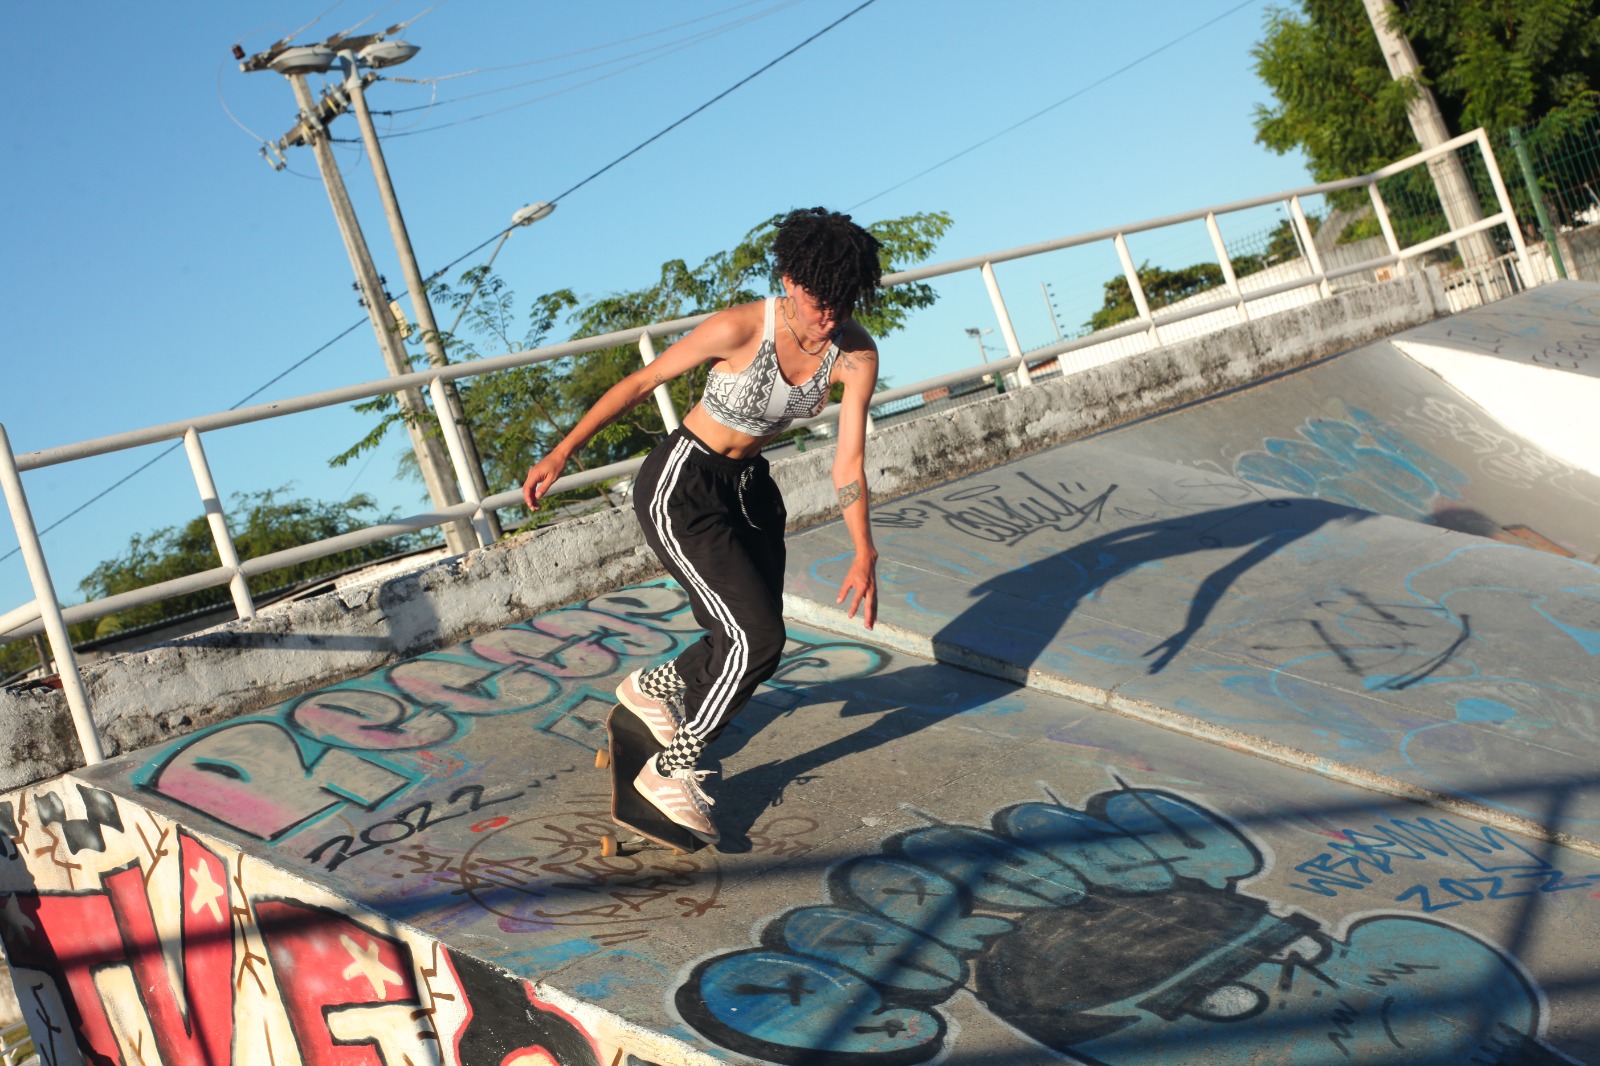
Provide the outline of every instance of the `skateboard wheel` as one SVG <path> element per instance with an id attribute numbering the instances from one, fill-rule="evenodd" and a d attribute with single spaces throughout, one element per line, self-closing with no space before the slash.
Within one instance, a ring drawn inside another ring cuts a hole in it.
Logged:
<path id="1" fill-rule="evenodd" d="M 615 856 L 618 852 L 618 842 L 614 835 L 608 833 L 601 836 L 600 849 L 603 857 L 610 857 Z"/>
<path id="2" fill-rule="evenodd" d="M 595 767 L 601 769 L 605 769 L 609 767 L 611 763 L 611 752 L 606 748 L 598 749 L 595 756 Z"/>

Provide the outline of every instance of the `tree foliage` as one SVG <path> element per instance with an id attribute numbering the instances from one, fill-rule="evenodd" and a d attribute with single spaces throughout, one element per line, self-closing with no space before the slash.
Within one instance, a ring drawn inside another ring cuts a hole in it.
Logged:
<path id="1" fill-rule="evenodd" d="M 395 516 L 378 513 L 374 499 L 359 493 L 340 503 L 287 497 L 288 486 L 251 493 L 235 494 L 228 518 L 229 530 L 241 561 L 360 529 Z M 199 516 L 180 526 L 163 528 L 144 535 L 135 535 L 122 553 L 99 564 L 78 586 L 88 599 L 98 599 L 221 566 L 206 516 Z M 270 572 L 251 580 L 256 593 L 344 570 L 419 545 L 417 536 L 405 536 Z M 98 638 L 230 601 L 225 585 L 109 615 L 98 622 L 92 635 Z"/>
<path id="2" fill-rule="evenodd" d="M 455 284 L 437 284 L 431 294 L 435 304 L 460 315 L 459 330 L 441 338 L 453 360 L 474 359 L 548 345 L 557 322 L 564 322 L 572 338 L 588 337 L 706 313 L 780 291 L 772 250 L 780 214 L 750 229 L 732 249 L 716 253 L 694 267 L 680 258 L 663 263 L 657 278 L 645 287 L 585 300 L 566 288 L 536 297 L 525 314 L 518 311 L 516 295 L 503 279 L 480 267 L 461 276 Z M 529 464 L 561 439 L 604 391 L 640 365 L 639 348 L 630 344 L 583 355 L 462 380 L 458 385 L 492 492 L 504 491 L 519 484 Z M 605 429 L 575 458 L 583 470 L 644 454 L 666 433 L 657 405 L 645 402 Z M 881 241 L 884 272 L 903 269 L 928 257 L 952 221 L 945 213 L 923 213 L 877 222 L 865 227 Z M 876 306 L 855 316 L 877 338 L 901 328 L 912 311 L 933 304 L 936 292 L 924 283 L 882 289 Z M 368 436 L 331 462 L 342 465 L 375 445 L 401 416 L 387 396 L 358 408 L 385 414 Z M 668 384 L 677 411 L 686 412 L 704 387 L 704 367 Z M 655 337 L 656 351 L 663 350 L 675 337 Z M 557 509 L 544 508 L 534 517 L 543 521 Z M 401 464 L 414 471 L 415 459 L 407 453 Z"/>
<path id="3" fill-rule="evenodd" d="M 1137 269 L 1140 285 L 1152 310 L 1167 306 L 1180 300 L 1223 284 L 1224 279 L 1220 265 L 1204 262 L 1176 270 L 1150 266 L 1147 260 Z M 1118 274 L 1104 283 L 1104 303 L 1084 325 L 1092 331 L 1103 329 L 1137 317 L 1138 313 L 1126 275 Z"/>
<path id="4" fill-rule="evenodd" d="M 1431 89 L 1450 130 L 1457 134 L 1483 125 L 1492 133 L 1540 121 L 1576 126 L 1595 113 L 1600 99 L 1600 0 L 1402 0 L 1396 6 L 1396 27 L 1408 38 L 1417 55 L 1424 83 Z M 1325 181 L 1367 172 L 1418 150 L 1405 111 L 1418 86 L 1392 80 L 1362 0 L 1300 0 L 1299 10 L 1270 9 L 1263 40 L 1253 51 L 1257 71 L 1275 98 L 1275 105 L 1256 107 L 1257 140 L 1278 153 L 1303 150 L 1315 180 Z"/>
<path id="5" fill-rule="evenodd" d="M 394 519 L 393 514 L 378 513 L 374 498 L 359 493 L 339 503 L 289 497 L 289 486 L 234 496 L 226 520 L 240 560 L 248 560 Z M 180 526 L 163 528 L 131 538 L 125 551 L 99 564 L 78 586 L 89 601 L 220 567 L 207 517 L 201 515 Z M 75 645 L 231 602 L 226 585 L 135 608 L 70 627 L 70 636 Z M 266 573 L 250 580 L 255 595 L 335 573 L 422 545 L 421 535 L 406 535 Z M 25 639 L 0 645 L 0 679 L 34 667 L 38 660 L 33 641 Z"/>

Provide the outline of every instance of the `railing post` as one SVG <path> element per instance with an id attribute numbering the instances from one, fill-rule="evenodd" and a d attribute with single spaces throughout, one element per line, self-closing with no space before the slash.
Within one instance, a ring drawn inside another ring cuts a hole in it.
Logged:
<path id="1" fill-rule="evenodd" d="M 1248 322 L 1250 318 L 1248 308 L 1220 231 L 1214 212 L 1208 212 L 1205 221 L 1226 284 L 1237 302 L 1238 315 L 1241 322 Z"/>
<path id="2" fill-rule="evenodd" d="M 450 404 L 447 387 L 441 378 L 435 377 L 429 380 L 429 389 L 457 482 L 464 501 L 474 505 L 471 523 L 480 548 L 493 543 L 493 534 L 486 517 L 475 481 L 472 477 L 460 425 L 455 418 L 454 410 Z"/>
<path id="3" fill-rule="evenodd" d="M 666 382 L 654 387 L 653 394 L 661 414 L 667 433 L 675 432 L 679 427 L 679 421 Z M 643 364 L 648 367 L 655 361 L 656 355 L 650 333 L 646 330 L 641 332 L 638 343 Z"/>
<path id="4" fill-rule="evenodd" d="M 1368 184 L 1369 196 L 1387 246 L 1391 254 L 1397 257 L 1397 271 L 1402 275 L 1409 273 L 1409 266 L 1401 251 L 1384 201 L 1378 188 L 1378 182 L 1374 180 Z"/>
<path id="5" fill-rule="evenodd" d="M 1161 345 L 1160 333 L 1154 322 L 1152 313 L 1123 234 L 1117 233 L 1114 239 L 1114 245 L 1129 285 L 1131 295 L 1140 319 L 1148 324 L 1148 330 L 1152 343 L 1157 346 Z"/>
<path id="6" fill-rule="evenodd" d="M 22 554 L 29 574 L 57 670 L 71 713 L 80 748 L 87 764 L 92 765 L 104 760 L 87 693 L 48 569 L 6 431 L 0 424 L 0 486 L 6 498 Z"/>
<path id="7" fill-rule="evenodd" d="M 1318 288 L 1323 298 L 1332 297 L 1332 289 L 1325 272 L 1319 252 L 1298 195 L 1290 197 L 1291 225 L 1295 227 L 1301 238 L 1303 249 L 1311 267 L 1313 274 L 1318 280 Z"/>
<path id="8" fill-rule="evenodd" d="M 1017 370 L 1019 386 L 1026 387 L 1032 384 L 1031 377 L 1002 295 L 991 263 L 985 262 L 982 267 L 983 278 L 1010 356 L 1019 360 Z"/>
<path id="9" fill-rule="evenodd" d="M 223 566 L 233 571 L 229 586 L 238 617 L 243 620 L 253 619 L 256 614 L 247 580 L 240 570 L 240 562 L 197 430 L 191 427 L 184 434 L 184 445 L 218 554 L 219 559 Z"/>
<path id="10" fill-rule="evenodd" d="M 1525 287 L 1531 287 L 1537 283 L 1528 254 L 1513 207 L 1486 133 L 1480 128 L 1474 133 L 1500 207 L 1506 218 L 1506 224 L 1517 253 Z"/>

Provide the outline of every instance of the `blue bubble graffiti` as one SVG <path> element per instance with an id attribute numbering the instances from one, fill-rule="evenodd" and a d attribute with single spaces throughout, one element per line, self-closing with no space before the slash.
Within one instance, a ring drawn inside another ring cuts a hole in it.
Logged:
<path id="1" fill-rule="evenodd" d="M 1350 408 L 1348 421 L 1317 419 L 1305 422 L 1297 431 L 1300 439 L 1270 438 L 1263 443 L 1263 450 L 1246 452 L 1234 459 L 1234 473 L 1241 479 L 1374 512 L 1426 519 L 1440 498 L 1458 500 L 1469 478 L 1460 470 L 1363 409 Z"/>
<path id="2" fill-rule="evenodd" d="M 852 857 L 827 872 L 828 903 L 797 908 L 766 923 L 757 946 L 716 954 L 697 963 L 674 994 L 684 1023 L 726 1049 L 774 1063 L 892 1066 L 925 1062 L 951 1050 L 953 1026 L 941 1006 L 965 989 L 995 1017 L 1046 1048 L 1100 1066 L 1369 1063 L 1397 1064 L 1487 1062 L 1510 1066 L 1568 1061 L 1541 1040 L 1541 996 L 1515 961 L 1464 929 L 1412 915 L 1367 915 L 1344 930 L 1239 890 L 1239 882 L 1264 872 L 1263 852 L 1238 825 L 1179 794 L 1120 783 L 1073 808 L 1055 799 L 1020 803 L 996 812 L 987 828 L 938 823 L 895 834 L 875 854 Z"/>

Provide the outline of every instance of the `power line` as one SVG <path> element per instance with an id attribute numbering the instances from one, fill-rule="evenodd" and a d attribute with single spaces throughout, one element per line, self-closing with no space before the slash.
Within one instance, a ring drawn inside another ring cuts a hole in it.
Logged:
<path id="1" fill-rule="evenodd" d="M 364 18 L 347 28 L 339 32 L 336 36 L 346 37 L 351 35 L 362 26 L 387 10 L 395 6 L 400 0 L 390 0 Z"/>
<path id="2" fill-rule="evenodd" d="M 750 17 L 741 21 L 719 29 L 703 33 L 697 37 L 685 39 L 684 43 L 679 43 L 676 47 L 660 46 L 667 49 L 659 54 L 630 65 L 621 69 L 597 76 L 588 80 L 524 101 L 471 116 L 418 129 L 410 129 L 385 135 L 387 139 L 416 135 L 467 124 L 500 114 L 519 109 L 586 87 L 619 75 L 628 71 L 688 48 L 723 32 L 765 16 L 771 11 Z M 797 51 L 807 43 L 845 19 L 856 12 L 853 11 L 798 46 L 789 52 L 768 64 L 769 68 L 793 52 Z M 721 94 L 725 95 L 764 71 L 768 67 L 764 67 Z M 706 103 L 701 109 L 715 102 L 720 96 Z M 695 113 L 691 113 L 679 122 L 684 121 Z M 401 112 L 397 111 L 385 112 L 392 115 Z M 607 64 L 601 63 L 594 66 L 603 66 Z M 534 79 L 536 81 L 553 79 Z M 787 3 L 779 6 L 790 6 Z M 791 4 L 797 0 L 790 0 Z M 875 0 L 868 0 L 869 4 Z M 484 93 L 474 95 L 488 95 Z M 524 83 L 529 85 L 535 82 Z M 648 48 L 645 52 L 652 51 Z M 557 75 L 551 78 L 563 76 Z M 465 97 L 455 99 L 467 99 Z"/>
<path id="3" fill-rule="evenodd" d="M 652 136 L 552 199 L 550 203 L 556 203 L 614 167 L 666 134 L 805 47 L 877 1 L 865 0 L 861 4 L 783 53 Z"/>
<path id="4" fill-rule="evenodd" d="M 285 37 L 284 40 L 291 40 L 307 30 L 312 26 L 321 21 L 343 4 L 346 0 L 334 0 L 334 2 L 320 14 Z"/>
<path id="5" fill-rule="evenodd" d="M 444 81 L 485 73 L 522 68 L 603 50 L 634 41 L 670 32 L 696 23 L 703 22 L 757 3 L 762 0 L 745 0 L 743 2 L 724 9 L 678 23 L 600 44 L 517 63 L 478 68 L 453 74 L 437 76 L 430 78 L 393 78 L 392 81 L 407 83 L 423 83 Z"/>
<path id="6" fill-rule="evenodd" d="M 1217 16 L 1135 59 L 1114 71 L 1084 86 L 1027 117 L 961 150 L 933 165 L 850 206 L 846 211 L 853 211 L 934 171 L 986 145 L 1122 74 L 1145 61 L 1195 35 L 1236 12 L 1260 0 L 1243 0 Z"/>
<path id="7" fill-rule="evenodd" d="M 43 536 L 87 508 L 110 492 L 116 489 L 183 446 L 181 442 L 176 442 L 72 510 L 38 531 L 38 535 Z M 228 410 L 238 409 L 276 383 L 354 331 L 367 320 L 363 318 L 293 364 L 230 406 Z M 0 556 L 1 562 L 20 552 L 20 545 Z"/>
<path id="8" fill-rule="evenodd" d="M 793 6 L 802 0 L 784 0 L 761 12 L 675 40 L 665 42 L 619 56 L 549 75 L 426 104 L 372 112 L 376 114 L 398 115 L 502 93 L 532 85 L 540 84 L 612 65 L 644 55 L 651 58 L 624 68 L 630 70 L 651 61 L 764 18 L 784 8 Z M 404 79 L 394 78 L 390 81 L 424 84 L 444 79 Z"/>
<path id="9" fill-rule="evenodd" d="M 549 202 L 556 203 L 591 182 L 644 148 L 832 30 L 877 1 L 865 0 L 859 5 L 629 150 L 564 191 Z M 38 532 L 41 536 L 58 527 L 181 446 L 176 443 Z M 363 318 L 289 367 L 233 405 L 229 410 L 236 409 L 355 330 L 367 320 Z M 429 280 L 439 277 L 516 227 L 514 223 L 497 232 L 430 275 Z M 4 561 L 20 551 L 19 545 L 0 557 Z"/>

